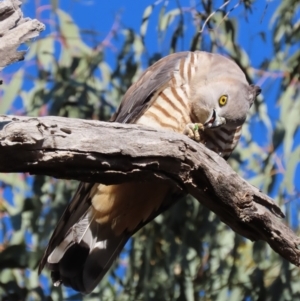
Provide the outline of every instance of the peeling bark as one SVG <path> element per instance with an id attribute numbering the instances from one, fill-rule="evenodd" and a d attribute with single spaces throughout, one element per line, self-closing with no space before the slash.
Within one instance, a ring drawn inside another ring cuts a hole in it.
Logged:
<path id="1" fill-rule="evenodd" d="M 232 170 L 225 160 L 202 145 L 180 134 L 133 125 L 101 122 L 59 117 L 42 117 L 38 118 L 9 116 L 0 116 L 0 172 L 28 172 L 32 174 L 41 174 L 60 178 L 81 180 L 87 182 L 98 182 L 106 184 L 112 184 L 156 178 L 162 181 L 173 181 L 179 189 L 194 196 L 198 201 L 218 215 L 220 219 L 238 233 L 254 241 L 259 240 L 264 240 L 277 252 L 283 257 L 295 265 L 300 267 L 300 251 L 298 247 L 300 240 L 279 218 L 285 217 L 273 200 L 248 183 Z"/>
<path id="2" fill-rule="evenodd" d="M 18 0 L 4 0 L 0 2 L 0 71 L 5 67 L 12 63 L 18 61 L 23 60 L 25 55 L 26 51 L 17 51 L 18 47 L 23 43 L 39 35 L 41 31 L 45 30 L 45 26 L 37 20 L 28 18 L 23 18 L 23 14 L 20 8 L 22 2 Z"/>

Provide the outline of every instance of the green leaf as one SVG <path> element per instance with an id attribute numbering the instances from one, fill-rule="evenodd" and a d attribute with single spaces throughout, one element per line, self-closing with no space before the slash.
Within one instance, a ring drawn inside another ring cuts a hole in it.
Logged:
<path id="1" fill-rule="evenodd" d="M 15 73 L 12 78 L 12 79 L 9 84 L 6 85 L 3 90 L 3 95 L 0 102 L 0 114 L 6 114 L 8 111 L 12 106 L 14 101 L 19 94 L 23 84 L 24 71 L 25 70 L 21 69 Z"/>
<path id="2" fill-rule="evenodd" d="M 300 146 L 298 146 L 294 151 L 289 154 L 287 161 L 286 171 L 284 175 L 283 185 L 284 185 L 288 192 L 288 193 L 293 194 L 295 193 L 294 181 L 295 177 L 295 172 L 297 167 L 300 162 L 299 157 L 300 159 Z"/>
<path id="3" fill-rule="evenodd" d="M 181 14 L 181 10 L 178 8 L 171 10 L 161 17 L 159 24 L 159 31 L 163 32 L 164 31 L 172 24 L 176 17 L 180 15 Z"/>
<path id="4" fill-rule="evenodd" d="M 142 38 L 143 39 L 147 31 L 149 20 L 150 17 L 152 13 L 155 6 L 156 5 L 152 5 L 154 4 L 147 6 L 145 10 L 144 11 L 142 19 L 142 23 L 140 29 L 140 34 Z"/>

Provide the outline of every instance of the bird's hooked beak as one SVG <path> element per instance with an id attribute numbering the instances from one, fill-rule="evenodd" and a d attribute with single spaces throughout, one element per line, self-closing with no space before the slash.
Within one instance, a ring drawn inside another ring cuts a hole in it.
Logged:
<path id="1" fill-rule="evenodd" d="M 208 121 L 204 123 L 204 127 L 207 128 L 213 128 L 218 127 L 222 125 L 226 124 L 226 119 L 224 117 L 220 117 L 217 113 L 215 109 L 214 108 L 209 118 L 208 117 Z"/>

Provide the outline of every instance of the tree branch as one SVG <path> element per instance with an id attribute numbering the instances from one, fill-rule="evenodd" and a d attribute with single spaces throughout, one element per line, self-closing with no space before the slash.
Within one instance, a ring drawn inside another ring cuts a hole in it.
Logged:
<path id="1" fill-rule="evenodd" d="M 43 117 L 37 118 L 9 116 L 0 116 L 0 172 L 28 172 L 32 174 L 42 174 L 62 178 L 76 179 L 88 182 L 100 182 L 106 184 L 114 184 L 133 181 L 157 179 L 172 181 L 183 191 L 192 195 L 200 202 L 218 215 L 220 219 L 238 233 L 252 240 L 264 240 L 277 252 L 283 257 L 295 265 L 300 266 L 299 238 L 284 224 L 276 217 L 285 217 L 278 207 L 271 199 L 237 175 L 222 158 L 202 145 L 180 134 L 133 125 L 101 122 L 59 117 Z"/>
<path id="2" fill-rule="evenodd" d="M 0 2 L 0 71 L 5 67 L 10 64 L 17 61 L 23 60 L 25 55 L 26 51 L 17 51 L 17 48 L 23 43 L 39 35 L 39 33 L 45 29 L 44 25 L 35 19 L 33 21 L 29 18 L 23 18 L 23 14 L 20 8 L 22 2 L 18 0 L 4 0 Z"/>

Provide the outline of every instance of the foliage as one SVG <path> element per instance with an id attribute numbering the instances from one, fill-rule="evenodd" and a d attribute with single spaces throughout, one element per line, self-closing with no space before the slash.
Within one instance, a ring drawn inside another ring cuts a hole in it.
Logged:
<path id="1" fill-rule="evenodd" d="M 299 175 L 300 137 L 299 131 L 300 93 L 299 77 L 300 69 L 299 1 L 287 0 L 276 3 L 274 12 L 268 1 L 261 5 L 249 0 L 226 5 L 218 1 L 196 0 L 193 5 L 183 6 L 178 1 L 174 8 L 168 1 L 158 1 L 145 8 L 139 30 L 122 27 L 119 15 L 115 20 L 111 31 L 105 39 L 100 42 L 96 32 L 88 32 L 95 42 L 92 46 L 87 37 L 67 12 L 57 8 L 57 1 L 52 1 L 53 27 L 46 37 L 32 43 L 24 65 L 5 86 L 0 105 L 1 112 L 20 113 L 32 116 L 43 115 L 57 115 L 82 118 L 108 120 L 126 90 L 148 65 L 171 52 L 192 49 L 198 49 L 226 54 L 236 61 L 246 73 L 249 80 L 262 86 L 264 92 L 253 108 L 243 131 L 243 138 L 229 162 L 244 178 L 274 197 L 286 209 L 287 217 L 295 230 L 298 226 L 299 185 L 295 182 Z M 0 202 L 2 236 L 0 259 L 0 294 L 3 300 L 100 300 L 163 300 L 296 300 L 300 298 L 299 270 L 282 259 L 262 242 L 253 243 L 241 237 L 219 221 L 217 217 L 189 196 L 138 232 L 126 247 L 120 259 L 94 292 L 87 296 L 81 296 L 64 288 L 56 288 L 51 285 L 48 270 L 38 277 L 36 267 L 56 223 L 77 185 L 74 181 L 55 180 L 45 176 L 30 177 L 26 175 L 0 175 L 2 195 Z M 266 24 L 256 37 L 249 37 L 252 47 L 270 52 L 267 58 L 260 61 L 254 69 L 251 63 L 250 46 L 239 42 L 251 27 L 260 23 Z M 150 34 L 157 37 L 157 42 L 147 38 Z M 119 45 L 113 52 L 110 46 L 114 44 Z M 21 100 L 22 104 L 18 110 L 14 109 Z"/>

